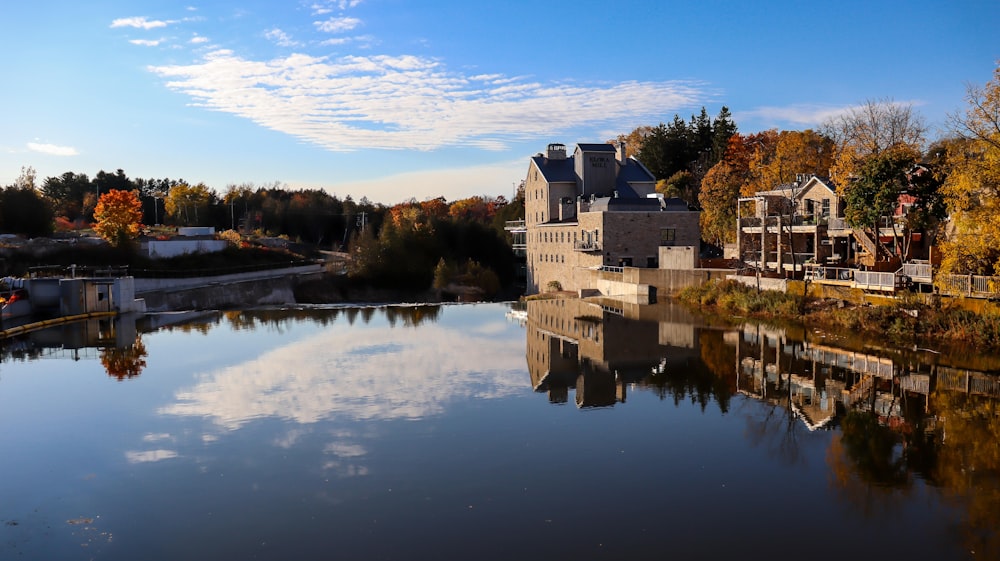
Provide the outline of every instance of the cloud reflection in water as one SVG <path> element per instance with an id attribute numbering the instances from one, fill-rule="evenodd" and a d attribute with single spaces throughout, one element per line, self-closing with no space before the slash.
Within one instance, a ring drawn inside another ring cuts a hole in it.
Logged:
<path id="1" fill-rule="evenodd" d="M 176 402 L 160 409 L 161 414 L 206 417 L 225 430 L 235 430 L 251 420 L 271 417 L 307 424 L 334 418 L 356 421 L 369 420 L 416 419 L 440 413 L 449 402 L 471 398 L 486 399 L 501 397 L 525 390 L 523 339 L 497 337 L 494 329 L 478 329 L 474 332 L 450 329 L 439 323 L 412 329 L 392 329 L 364 326 L 341 330 L 332 329 L 268 352 L 252 360 L 203 374 L 200 383 L 176 393 Z"/>

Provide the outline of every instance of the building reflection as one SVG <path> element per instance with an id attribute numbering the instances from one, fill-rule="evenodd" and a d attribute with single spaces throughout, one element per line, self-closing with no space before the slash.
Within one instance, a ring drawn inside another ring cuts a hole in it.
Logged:
<path id="1" fill-rule="evenodd" d="M 120 316 L 93 318 L 71 322 L 29 332 L 0 340 L 0 362 L 15 360 L 42 359 L 51 358 L 78 360 L 85 359 L 98 359 L 110 376 L 120 380 L 139 376 L 145 366 L 146 351 L 137 328 L 137 315 L 125 314 Z"/>
<path id="2" fill-rule="evenodd" d="M 917 479 L 941 491 L 940 496 L 968 514 L 959 529 L 970 551 L 986 552 L 985 559 L 1000 555 L 1000 383 L 998 358 L 990 355 L 946 355 L 924 349 L 877 347 L 872 340 L 856 346 L 827 342 L 825 336 L 749 323 L 738 327 L 711 328 L 670 304 L 646 306 L 567 300 L 529 301 L 526 307 L 527 364 L 534 390 L 547 393 L 552 403 L 566 403 L 573 389 L 578 407 L 609 406 L 626 402 L 627 390 L 658 392 L 661 398 L 673 393 L 675 401 L 688 393 L 703 405 L 715 400 L 724 412 L 732 395 L 767 405 L 766 412 L 748 417 L 748 438 L 770 447 L 775 454 L 794 462 L 797 456 L 795 432 L 831 431 L 826 460 L 838 495 L 866 516 L 875 511 L 873 503 L 892 503 L 896 493 L 907 493 Z"/>
<path id="3" fill-rule="evenodd" d="M 646 306 L 609 301 L 587 301 L 575 299 L 555 299 L 527 301 L 527 363 L 532 386 L 536 391 L 546 393 L 552 403 L 568 403 L 570 390 L 575 390 L 575 402 L 578 407 L 603 407 L 626 402 L 628 386 L 653 384 L 651 377 L 664 372 L 670 363 L 688 363 L 699 358 L 696 321 L 681 308 Z"/>
<path id="4" fill-rule="evenodd" d="M 839 418 L 851 410 L 874 414 L 884 424 L 892 426 L 912 425 L 908 418 L 922 418 L 933 414 L 932 397 L 936 392 L 956 392 L 995 400 L 1000 398 L 1000 378 L 994 373 L 962 368 L 948 362 L 949 358 L 927 351 L 900 350 L 887 348 L 856 350 L 800 340 L 790 336 L 785 330 L 754 324 L 747 324 L 727 337 L 737 350 L 738 389 L 744 395 L 789 407 L 810 431 L 836 424 Z"/>

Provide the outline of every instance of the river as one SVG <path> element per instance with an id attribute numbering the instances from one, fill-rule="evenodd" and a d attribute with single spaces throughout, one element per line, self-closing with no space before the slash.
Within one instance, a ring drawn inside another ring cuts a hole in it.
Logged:
<path id="1" fill-rule="evenodd" d="M 736 559 L 1000 559 L 1000 362 L 995 356 L 896 348 L 839 334 L 701 317 L 671 302 L 644 307 L 608 301 L 552 300 L 518 304 L 293 308 L 155 315 L 86 322 L 0 341 L 0 559 Z"/>

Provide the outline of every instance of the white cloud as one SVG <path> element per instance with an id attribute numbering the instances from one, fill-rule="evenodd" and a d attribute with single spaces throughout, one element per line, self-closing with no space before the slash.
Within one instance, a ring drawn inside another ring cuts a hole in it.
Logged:
<path id="1" fill-rule="evenodd" d="M 209 40 L 207 37 L 195 35 L 190 39 L 190 43 L 193 44 L 203 44 L 209 42 Z"/>
<path id="2" fill-rule="evenodd" d="M 336 9 L 343 11 L 357 6 L 361 4 L 361 0 L 332 0 L 334 1 L 319 2 L 315 3 L 310 6 L 313 15 L 324 15 L 332 12 Z"/>
<path id="3" fill-rule="evenodd" d="M 132 17 L 115 19 L 111 24 L 110 28 L 129 27 L 138 28 L 147 30 L 157 28 L 166 27 L 170 22 L 159 20 L 149 20 L 144 16 L 142 17 Z"/>
<path id="4" fill-rule="evenodd" d="M 712 97 L 701 82 L 681 81 L 649 82 L 632 81 L 607 85 L 538 82 L 523 78 L 508 78 L 495 74 L 468 76 L 446 70 L 439 61 L 411 55 L 349 56 L 334 58 L 295 54 L 267 61 L 247 60 L 227 50 L 216 50 L 195 64 L 150 67 L 151 71 L 168 80 L 167 86 L 192 97 L 196 106 L 241 116 L 270 129 L 280 131 L 336 152 L 366 148 L 430 150 L 451 145 L 471 146 L 489 150 L 502 150 L 511 142 L 549 138 L 578 127 L 659 118 L 666 113 L 701 104 Z"/>
<path id="5" fill-rule="evenodd" d="M 291 47 L 298 46 L 301 44 L 294 40 L 287 34 L 283 31 L 277 28 L 265 32 L 265 38 L 272 41 L 279 46 L 284 47 Z"/>
<path id="6" fill-rule="evenodd" d="M 314 24 L 319 31 L 330 33 L 338 33 L 355 29 L 362 22 L 359 19 L 351 17 L 334 17 L 326 20 L 314 22 Z"/>
<path id="7" fill-rule="evenodd" d="M 335 442 L 327 445 L 324 449 L 325 453 L 334 455 L 343 458 L 351 458 L 363 456 L 367 454 L 366 450 L 362 445 L 343 442 Z"/>
<path id="8" fill-rule="evenodd" d="M 161 409 L 160 414 L 206 417 L 225 429 L 236 430 L 249 421 L 267 417 L 285 419 L 304 425 L 327 419 L 346 418 L 353 420 L 412 419 L 438 414 L 451 402 L 473 397 L 490 398 L 508 395 L 525 389 L 523 339 L 499 339 L 495 336 L 466 333 L 431 324 L 417 329 L 376 329 L 357 326 L 338 332 L 327 332 L 267 353 L 251 361 L 208 373 L 194 386 L 176 393 L 176 402 Z M 336 443 L 325 450 L 342 458 L 364 455 L 364 449 L 349 443 Z"/>
<path id="9" fill-rule="evenodd" d="M 33 142 L 27 142 L 27 148 L 32 151 L 50 155 L 63 156 L 73 156 L 78 155 L 78 151 L 74 147 L 61 146 L 50 144 L 37 143 Z"/>
<path id="10" fill-rule="evenodd" d="M 153 40 L 133 39 L 128 42 L 135 45 L 144 46 L 155 46 L 159 45 L 162 41 L 162 39 L 157 40 Z"/>

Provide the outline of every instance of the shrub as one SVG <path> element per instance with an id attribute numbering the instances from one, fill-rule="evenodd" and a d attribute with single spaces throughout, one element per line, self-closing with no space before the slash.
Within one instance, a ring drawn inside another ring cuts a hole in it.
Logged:
<path id="1" fill-rule="evenodd" d="M 546 287 L 548 291 L 562 291 L 562 286 L 560 282 L 556 280 L 552 280 L 547 283 Z"/>

